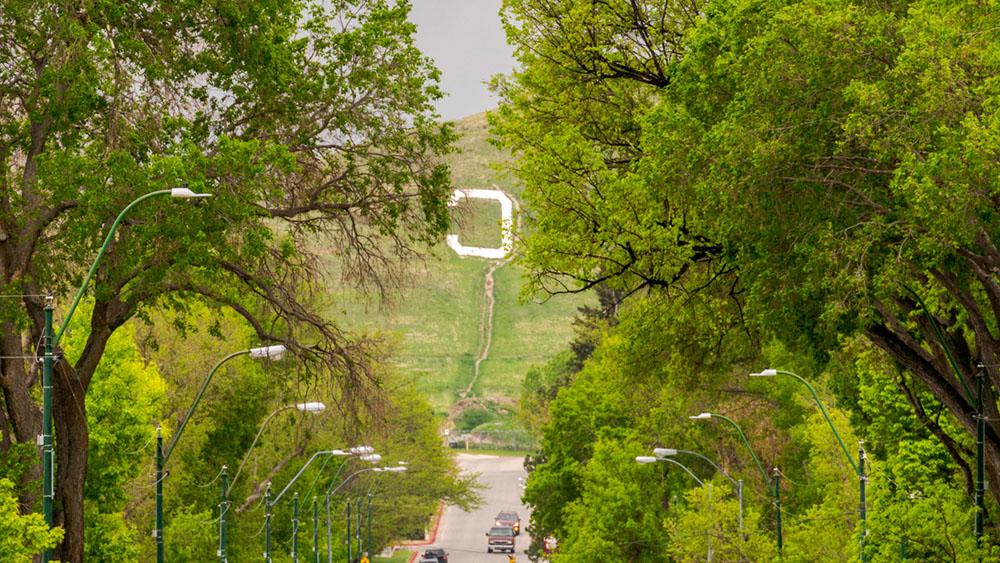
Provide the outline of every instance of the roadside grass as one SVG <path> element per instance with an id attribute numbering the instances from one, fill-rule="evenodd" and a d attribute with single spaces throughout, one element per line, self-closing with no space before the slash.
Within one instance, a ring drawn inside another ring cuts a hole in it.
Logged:
<path id="1" fill-rule="evenodd" d="M 407 563 L 415 552 L 409 550 L 401 549 L 395 551 L 392 556 L 387 558 L 376 556 L 372 558 L 373 563 Z"/>

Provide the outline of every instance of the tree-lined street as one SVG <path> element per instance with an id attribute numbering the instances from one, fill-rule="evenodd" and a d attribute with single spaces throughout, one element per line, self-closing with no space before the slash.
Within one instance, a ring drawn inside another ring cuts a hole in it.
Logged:
<path id="1" fill-rule="evenodd" d="M 457 507 L 447 507 L 444 511 L 438 527 L 436 540 L 428 548 L 442 548 L 449 552 L 449 563 L 506 563 L 509 554 L 499 553 L 488 554 L 485 534 L 494 523 L 494 519 L 501 510 L 514 510 L 519 514 L 522 524 L 522 533 L 517 538 L 517 561 L 528 561 L 525 551 L 531 542 L 528 532 L 523 530 L 529 519 L 528 509 L 521 504 L 522 481 L 527 475 L 523 467 L 523 457 L 459 453 L 456 459 L 464 472 L 479 474 L 477 481 L 485 487 L 481 492 L 483 504 L 474 510 L 466 512 Z"/>
<path id="2" fill-rule="evenodd" d="M 349 561 L 421 534 L 436 507 L 445 506 L 433 542 L 456 562 L 500 562 L 520 514 L 516 559 L 525 561 L 531 533 L 549 540 L 544 558 L 553 563 L 772 562 L 1000 561 L 1000 412 L 1000 11 L 997 0 L 148 0 L 0 0 L 0 559 L 19 562 L 301 560 Z M 524 449 L 508 456 L 471 454 L 468 448 Z"/>

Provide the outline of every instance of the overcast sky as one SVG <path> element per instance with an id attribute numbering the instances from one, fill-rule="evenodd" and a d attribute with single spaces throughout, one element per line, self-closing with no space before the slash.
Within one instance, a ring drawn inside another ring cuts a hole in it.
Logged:
<path id="1" fill-rule="evenodd" d="M 485 83 L 493 74 L 510 72 L 514 65 L 512 48 L 507 45 L 499 16 L 501 0 L 412 0 L 411 21 L 417 25 L 416 44 L 424 53 L 434 59 L 438 68 L 442 70 L 441 85 L 447 96 L 436 105 L 443 119 L 453 120 L 490 109 L 497 105 L 497 99 L 490 94 Z"/>

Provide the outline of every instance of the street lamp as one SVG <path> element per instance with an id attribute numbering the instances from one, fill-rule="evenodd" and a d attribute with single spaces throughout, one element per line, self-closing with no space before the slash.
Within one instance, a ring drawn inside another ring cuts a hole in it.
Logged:
<path id="1" fill-rule="evenodd" d="M 287 350 L 283 344 L 252 348 L 232 353 L 225 357 L 213 366 L 197 392 L 192 404 L 186 413 L 166 449 L 163 448 L 161 428 L 157 426 L 156 475 L 156 502 L 154 535 L 156 539 L 157 557 L 157 563 L 164 563 L 163 514 L 163 501 L 162 482 L 164 477 L 163 470 L 171 455 L 190 418 L 197 407 L 208 385 L 219 368 L 229 360 L 242 355 L 248 355 L 252 358 L 276 360 L 280 359 Z"/>
<path id="2" fill-rule="evenodd" d="M 644 456 L 636 456 L 635 461 L 641 464 L 647 464 L 654 463 L 658 461 L 668 462 L 680 467 L 685 471 L 701 486 L 707 485 L 700 479 L 687 467 L 679 462 L 668 457 Z M 711 562 L 713 557 L 712 540 L 712 534 L 708 534 L 708 544 L 707 561 Z M 708 495 L 708 502 L 711 509 L 712 495 L 712 483 L 707 483 Z"/>
<path id="3" fill-rule="evenodd" d="M 816 404 L 837 440 L 850 466 L 859 478 L 859 516 L 862 528 L 859 541 L 859 557 L 861 561 L 865 561 L 864 548 L 864 541 L 867 533 L 866 526 L 866 483 L 867 479 L 864 466 L 865 454 L 863 447 L 863 442 L 860 442 L 859 451 L 859 460 L 856 464 L 852 457 L 827 412 L 815 389 L 806 379 L 791 371 L 769 368 L 756 373 L 751 373 L 750 377 L 772 377 L 780 374 L 789 376 L 796 379 L 808 388 Z"/>
<path id="4" fill-rule="evenodd" d="M 320 563 L 320 552 L 318 540 L 319 523 L 318 504 L 318 497 L 313 494 L 313 557 L 314 563 Z M 349 449 L 348 452 L 349 456 L 360 457 L 367 456 L 375 452 L 371 446 L 357 446 Z M 332 457 L 328 456 L 318 470 L 317 474 L 305 495 L 307 497 L 311 495 L 327 464 Z M 346 466 L 346 459 L 345 462 L 340 464 L 331 482 L 336 482 L 337 478 Z M 330 531 L 328 528 L 327 533 L 327 537 L 328 551 L 330 546 Z M 329 519 L 329 504 L 326 508 Z"/>
<path id="5" fill-rule="evenodd" d="M 743 483 L 742 479 L 736 480 L 732 477 L 713 461 L 709 458 L 697 452 L 670 448 L 654 448 L 653 453 L 658 458 L 665 458 L 676 455 L 679 453 L 698 457 L 708 463 L 733 484 L 738 497 L 739 507 L 739 528 L 742 532 L 743 526 L 743 495 L 742 493 Z"/>
<path id="6" fill-rule="evenodd" d="M 227 525 L 226 514 L 228 510 L 228 498 L 229 492 L 235 484 L 252 451 L 270 420 L 279 413 L 291 409 L 296 409 L 301 412 L 307 412 L 314 413 L 323 411 L 327 407 L 321 402 L 307 402 L 292 404 L 280 407 L 268 415 L 262 423 L 259 430 L 243 458 L 232 481 L 222 487 L 222 497 L 220 503 L 220 546 L 218 552 L 220 562 L 228 562 L 227 549 Z M 223 470 L 223 477 L 226 477 L 224 465 Z"/>
<path id="7" fill-rule="evenodd" d="M 328 563 L 332 563 L 331 526 L 331 520 L 330 505 L 332 496 L 359 474 L 367 472 L 378 472 L 401 473 L 407 471 L 407 466 L 394 466 L 372 467 L 358 470 L 348 476 L 340 483 L 335 486 L 332 482 L 325 495 L 326 519 Z M 350 537 L 350 525 L 348 524 L 347 532 L 349 557 L 351 548 Z M 350 519 L 348 515 L 348 523 Z"/>
<path id="8" fill-rule="evenodd" d="M 52 380 L 54 357 L 54 351 L 67 328 L 84 293 L 124 216 L 138 203 L 154 196 L 163 195 L 184 199 L 210 197 L 211 194 L 196 193 L 185 187 L 154 191 L 143 195 L 131 202 L 121 211 L 112 224 L 107 235 L 92 264 L 79 288 L 59 330 L 53 334 L 53 311 L 52 298 L 48 297 L 44 313 L 44 325 L 43 382 L 43 426 L 41 439 L 43 474 L 43 511 L 46 523 L 49 528 L 53 527 L 54 485 L 52 414 L 53 394 Z M 52 554 L 51 548 L 47 548 L 43 553 L 43 563 L 50 561 Z"/>
<path id="9" fill-rule="evenodd" d="M 269 495 L 265 499 L 265 547 L 264 558 L 266 562 L 271 562 L 270 551 L 270 513 L 271 509 L 300 477 L 316 458 L 320 456 L 339 456 L 344 457 L 352 455 L 351 451 L 345 451 L 338 449 L 321 451 L 314 453 L 310 458 L 278 494 L 271 500 Z M 298 517 L 298 503 L 296 502 L 294 506 L 293 520 L 297 521 Z M 267 490 L 270 491 L 270 483 L 268 483 Z M 297 553 L 293 554 L 297 562 Z M 298 543 L 296 539 L 293 543 Z"/>
<path id="10" fill-rule="evenodd" d="M 377 479 L 368 490 L 368 548 L 364 553 L 372 553 L 372 497 L 375 496 L 375 489 L 378 485 Z M 387 467 L 375 470 L 376 473 L 401 473 L 406 471 L 407 462 L 403 461 L 397 461 L 395 467 Z"/>
<path id="11" fill-rule="evenodd" d="M 769 478 L 767 472 L 758 458 L 746 437 L 741 427 L 732 419 L 719 413 L 703 412 L 697 415 L 687 417 L 693 420 L 709 420 L 714 417 L 724 420 L 734 427 L 745 446 L 749 452 L 761 473 L 766 487 L 771 488 L 774 497 L 776 530 L 776 539 L 777 549 L 780 557 L 783 545 L 780 499 L 780 474 L 777 468 L 774 468 L 774 475 L 773 480 Z"/>

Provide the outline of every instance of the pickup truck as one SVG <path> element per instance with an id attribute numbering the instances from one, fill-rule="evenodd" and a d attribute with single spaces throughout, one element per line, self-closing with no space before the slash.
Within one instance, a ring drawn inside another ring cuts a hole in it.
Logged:
<path id="1" fill-rule="evenodd" d="M 494 526 L 486 534 L 488 539 L 487 546 L 487 552 L 490 553 L 504 551 L 515 552 L 515 533 L 511 527 L 503 526 Z"/>
<path id="2" fill-rule="evenodd" d="M 501 527 L 511 527 L 513 530 L 515 535 L 519 535 L 520 531 L 520 519 L 517 513 L 513 511 L 506 510 L 499 513 L 495 519 L 494 526 Z"/>

